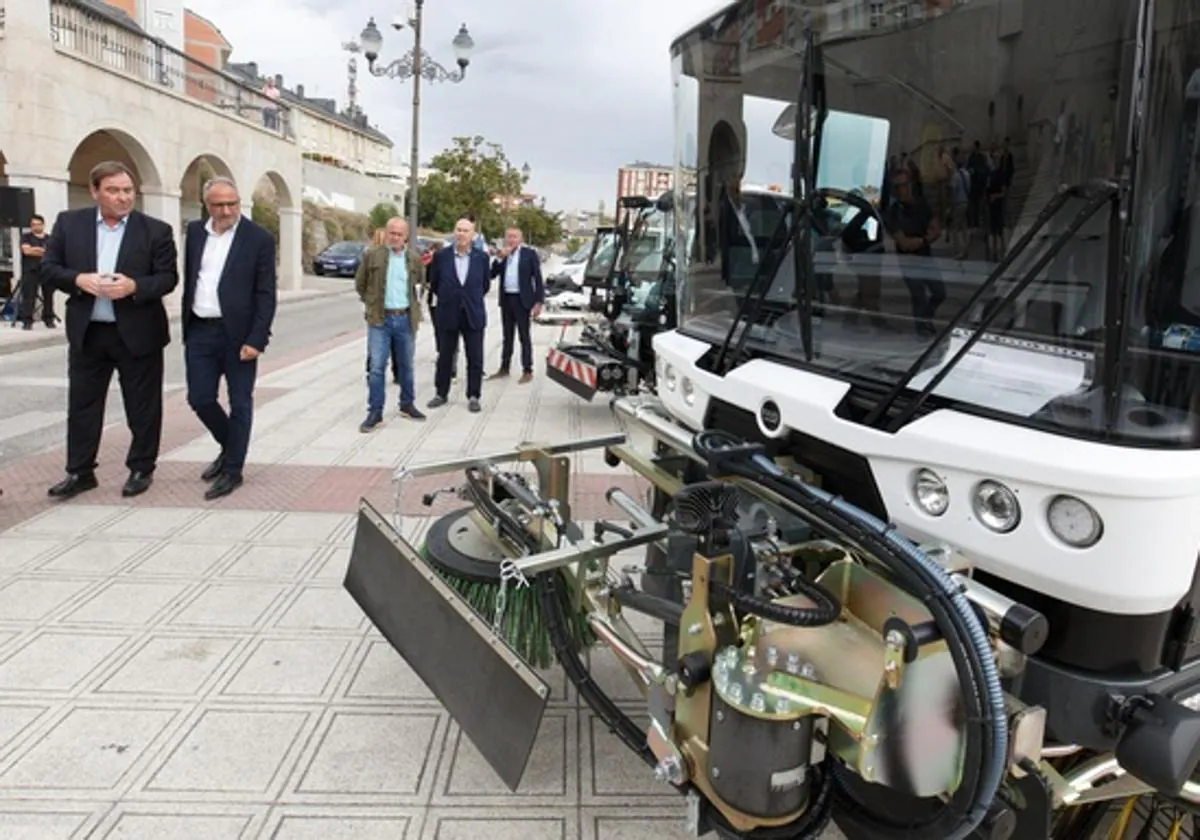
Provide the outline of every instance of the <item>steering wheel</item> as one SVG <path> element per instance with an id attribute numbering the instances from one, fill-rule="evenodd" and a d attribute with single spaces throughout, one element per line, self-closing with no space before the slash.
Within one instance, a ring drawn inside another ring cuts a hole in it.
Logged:
<path id="1" fill-rule="evenodd" d="M 879 231 L 883 231 L 883 224 L 875 207 L 861 195 L 836 188 L 817 188 L 814 192 L 814 203 L 821 200 L 835 199 L 854 208 L 856 212 L 843 226 L 837 235 L 846 250 L 851 253 L 864 253 L 884 250 L 883 236 L 873 240 L 867 232 L 866 226 L 869 220 L 875 220 Z M 820 217 L 814 212 L 815 227 L 822 236 L 831 237 L 835 235 Z"/>

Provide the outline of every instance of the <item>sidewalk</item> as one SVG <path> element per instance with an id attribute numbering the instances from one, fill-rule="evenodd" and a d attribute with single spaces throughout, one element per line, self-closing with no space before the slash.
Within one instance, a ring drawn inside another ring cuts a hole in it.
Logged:
<path id="1" fill-rule="evenodd" d="M 339 340 L 263 363 L 247 483 L 226 500 L 205 504 L 198 473 L 216 452 L 179 394 L 167 396 L 163 459 L 150 492 L 131 502 L 119 497 L 126 434 L 119 424 L 106 430 L 99 489 L 65 504 L 49 504 L 44 490 L 61 475 L 61 454 L 53 451 L 0 470 L 0 803 L 0 838 L 136 838 L 317 840 L 670 840 L 683 838 L 683 799 L 653 777 L 581 703 L 558 670 L 546 677 L 557 687 L 520 791 L 511 794 L 341 587 L 360 495 L 391 512 L 393 467 L 505 448 L 522 439 L 571 440 L 615 431 L 606 403 L 584 404 L 543 377 L 546 345 L 560 330 L 535 327 L 537 379 L 529 385 L 485 383 L 482 414 L 467 412 L 460 377 L 450 403 L 421 425 L 399 419 L 391 383 L 386 426 L 367 436 L 356 429 L 364 414 L 363 340 Z M 598 452 L 576 460 L 575 516 L 587 521 L 608 513 L 602 492 L 613 485 L 640 491 L 631 475 L 605 467 Z M 593 673 L 641 721 L 637 691 L 611 654 L 600 650 L 592 656 Z M 414 540 L 450 500 L 432 511 L 420 505 L 421 486 L 404 493 L 405 529 Z M 417 387 L 422 404 L 431 396 L 432 338 L 424 329 L 418 336 Z M 499 329 L 488 332 L 488 369 L 497 365 Z"/>
<path id="2" fill-rule="evenodd" d="M 55 308 L 60 321 L 55 328 L 49 329 L 39 322 L 29 331 L 23 330 L 20 325 L 0 320 L 0 355 L 26 351 L 65 343 L 62 320 L 67 298 L 59 292 L 55 294 Z M 312 275 L 305 275 L 302 290 L 282 290 L 277 293 L 280 307 L 291 303 L 354 291 L 353 280 L 319 277 Z M 180 318 L 180 301 L 181 289 L 177 288 L 164 302 L 173 328 Z"/>

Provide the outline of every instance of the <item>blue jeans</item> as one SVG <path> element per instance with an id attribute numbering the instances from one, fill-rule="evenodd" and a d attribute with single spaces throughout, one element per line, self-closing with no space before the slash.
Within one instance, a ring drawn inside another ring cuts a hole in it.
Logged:
<path id="1" fill-rule="evenodd" d="M 400 408 L 415 404 L 415 390 L 413 364 L 414 342 L 408 315 L 385 316 L 382 326 L 368 326 L 368 412 L 382 413 L 384 408 L 386 371 L 394 351 L 397 358 L 400 381 Z"/>

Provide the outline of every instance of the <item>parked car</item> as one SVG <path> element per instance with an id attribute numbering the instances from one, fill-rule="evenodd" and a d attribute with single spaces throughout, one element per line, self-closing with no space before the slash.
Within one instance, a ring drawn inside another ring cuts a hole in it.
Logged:
<path id="1" fill-rule="evenodd" d="M 368 243 L 349 241 L 343 241 L 332 244 L 314 258 L 314 273 L 320 276 L 351 277 L 355 275 Z"/>

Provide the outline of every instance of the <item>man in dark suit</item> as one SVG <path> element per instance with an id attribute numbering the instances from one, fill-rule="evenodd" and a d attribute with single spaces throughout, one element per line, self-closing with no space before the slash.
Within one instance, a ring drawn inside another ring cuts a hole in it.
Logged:
<path id="1" fill-rule="evenodd" d="M 243 483 L 243 469 L 251 435 L 254 390 L 258 359 L 268 345 L 277 304 L 277 281 L 274 238 L 270 232 L 242 215 L 240 195 L 232 180 L 217 176 L 204 185 L 203 200 L 209 216 L 208 221 L 193 221 L 187 227 L 182 318 L 189 404 L 221 448 L 219 456 L 202 472 L 202 480 L 212 483 L 204 498 L 211 500 L 228 495 Z M 219 381 L 224 376 L 229 399 L 228 413 L 218 402 Z"/>
<path id="2" fill-rule="evenodd" d="M 519 383 L 524 385 L 533 379 L 533 354 L 530 330 L 531 318 L 539 317 L 544 299 L 544 285 L 539 257 L 535 249 L 523 246 L 523 233 L 518 227 L 511 227 L 506 231 L 505 246 L 492 270 L 492 276 L 500 279 L 501 285 L 499 300 L 502 321 L 503 339 L 500 369 L 491 378 L 503 378 L 509 376 L 514 347 L 514 331 L 520 337 L 522 374 Z"/>
<path id="3" fill-rule="evenodd" d="M 90 192 L 97 206 L 62 212 L 57 218 L 41 266 L 42 277 L 67 295 L 66 332 L 69 344 L 68 373 L 69 380 L 66 478 L 48 491 L 52 498 L 67 499 L 98 486 L 95 474 L 108 390 L 114 370 L 118 373 L 127 423 L 133 437 L 125 462 L 130 472 L 122 491 L 125 496 L 137 496 L 149 489 L 159 454 L 163 414 L 164 348 L 170 343 L 169 322 L 162 299 L 178 285 L 177 251 L 171 226 L 135 210 L 136 188 L 132 172 L 121 162 L 107 161 L 94 166 L 89 175 Z"/>
<path id="4" fill-rule="evenodd" d="M 472 247 L 476 227 L 471 218 L 464 216 L 457 221 L 454 232 L 454 245 L 437 251 L 430 264 L 428 274 L 431 295 L 437 300 L 436 325 L 439 336 L 438 368 L 435 381 L 436 395 L 428 404 L 428 408 L 437 408 L 447 404 L 455 355 L 461 337 L 467 361 L 467 392 L 469 411 L 479 412 L 483 371 L 483 344 L 486 321 L 485 297 L 490 289 L 490 261 L 487 253 Z"/>

